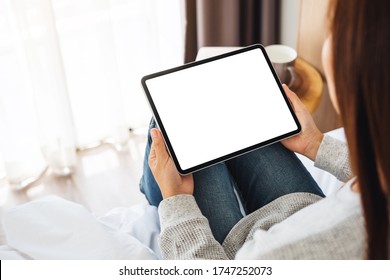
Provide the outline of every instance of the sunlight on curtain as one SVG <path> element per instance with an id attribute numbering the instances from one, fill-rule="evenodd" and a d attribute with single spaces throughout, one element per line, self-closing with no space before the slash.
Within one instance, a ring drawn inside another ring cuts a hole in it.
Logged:
<path id="1" fill-rule="evenodd" d="M 0 161 L 0 179 L 6 175 L 8 180 L 16 182 L 39 174 L 47 165 L 61 167 L 73 164 L 75 147 L 86 147 L 107 138 L 121 145 L 127 142 L 129 128 L 137 128 L 146 126 L 151 115 L 140 85 L 140 78 L 146 74 L 183 63 L 184 49 L 183 0 L 0 0 L 0 146 L 2 151 Z"/>

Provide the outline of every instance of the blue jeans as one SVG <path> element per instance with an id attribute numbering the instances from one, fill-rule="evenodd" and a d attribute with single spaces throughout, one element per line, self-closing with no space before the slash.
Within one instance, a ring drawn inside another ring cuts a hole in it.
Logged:
<path id="1" fill-rule="evenodd" d="M 227 161 L 193 173 L 194 183 L 194 197 L 202 213 L 208 220 L 215 239 L 221 243 L 232 228 L 243 217 L 234 189 L 239 195 L 246 214 L 249 214 L 264 206 L 277 198 L 290 193 L 299 192 L 308 192 L 324 197 L 323 193 L 296 155 L 278 142 Z M 149 167 L 148 160 L 152 140 L 149 132 L 145 154 L 143 175 L 140 182 L 140 188 L 151 205 L 158 206 L 162 199 L 162 195 Z M 150 129 L 156 126 L 153 119 L 150 125 Z"/>

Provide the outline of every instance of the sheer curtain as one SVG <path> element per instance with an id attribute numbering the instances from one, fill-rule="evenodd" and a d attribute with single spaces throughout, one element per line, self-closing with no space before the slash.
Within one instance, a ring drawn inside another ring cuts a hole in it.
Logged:
<path id="1" fill-rule="evenodd" d="M 38 177 L 48 166 L 60 174 L 67 174 L 75 162 L 76 150 L 95 145 L 105 140 L 120 148 L 127 144 L 129 128 L 136 128 L 146 126 L 150 116 L 140 84 L 140 76 L 165 68 L 182 64 L 184 55 L 184 35 L 183 0 L 0 0 L 0 179 L 5 178 L 16 185 Z"/>

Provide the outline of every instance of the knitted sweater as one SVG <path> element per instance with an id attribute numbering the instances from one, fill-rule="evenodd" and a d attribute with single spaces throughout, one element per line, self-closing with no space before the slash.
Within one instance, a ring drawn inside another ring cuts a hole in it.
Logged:
<path id="1" fill-rule="evenodd" d="M 160 246 L 164 258 L 169 259 L 314 259 L 363 259 L 365 249 L 365 230 L 359 195 L 351 190 L 352 181 L 348 181 L 341 189 L 330 196 L 324 198 L 308 193 L 294 193 L 282 196 L 240 220 L 229 233 L 221 246 L 214 238 L 207 220 L 200 211 L 193 196 L 189 195 L 177 195 L 164 200 L 160 203 L 159 210 L 161 226 Z M 317 154 L 315 165 L 320 168 L 330 172 L 342 181 L 351 177 L 346 144 L 329 136 L 325 136 Z"/>

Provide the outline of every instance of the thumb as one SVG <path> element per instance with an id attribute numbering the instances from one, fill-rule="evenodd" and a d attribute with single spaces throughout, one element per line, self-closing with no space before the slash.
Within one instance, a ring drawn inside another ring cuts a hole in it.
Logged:
<path id="1" fill-rule="evenodd" d="M 152 142 L 150 154 L 149 159 L 149 164 L 153 165 L 153 166 L 157 165 L 158 162 L 164 162 L 168 157 L 168 153 L 167 153 L 161 133 L 158 129 L 154 128 L 151 131 Z"/>
<path id="2" fill-rule="evenodd" d="M 293 107 L 294 111 L 301 110 L 303 105 L 301 101 L 295 93 L 285 84 L 282 85 L 282 86 L 285 92 Z"/>
<path id="3" fill-rule="evenodd" d="M 293 99 L 297 98 L 296 94 L 292 91 L 291 90 L 286 84 L 282 84 L 282 86 L 287 96 L 290 100 L 293 104 L 294 103 L 293 100 Z"/>

